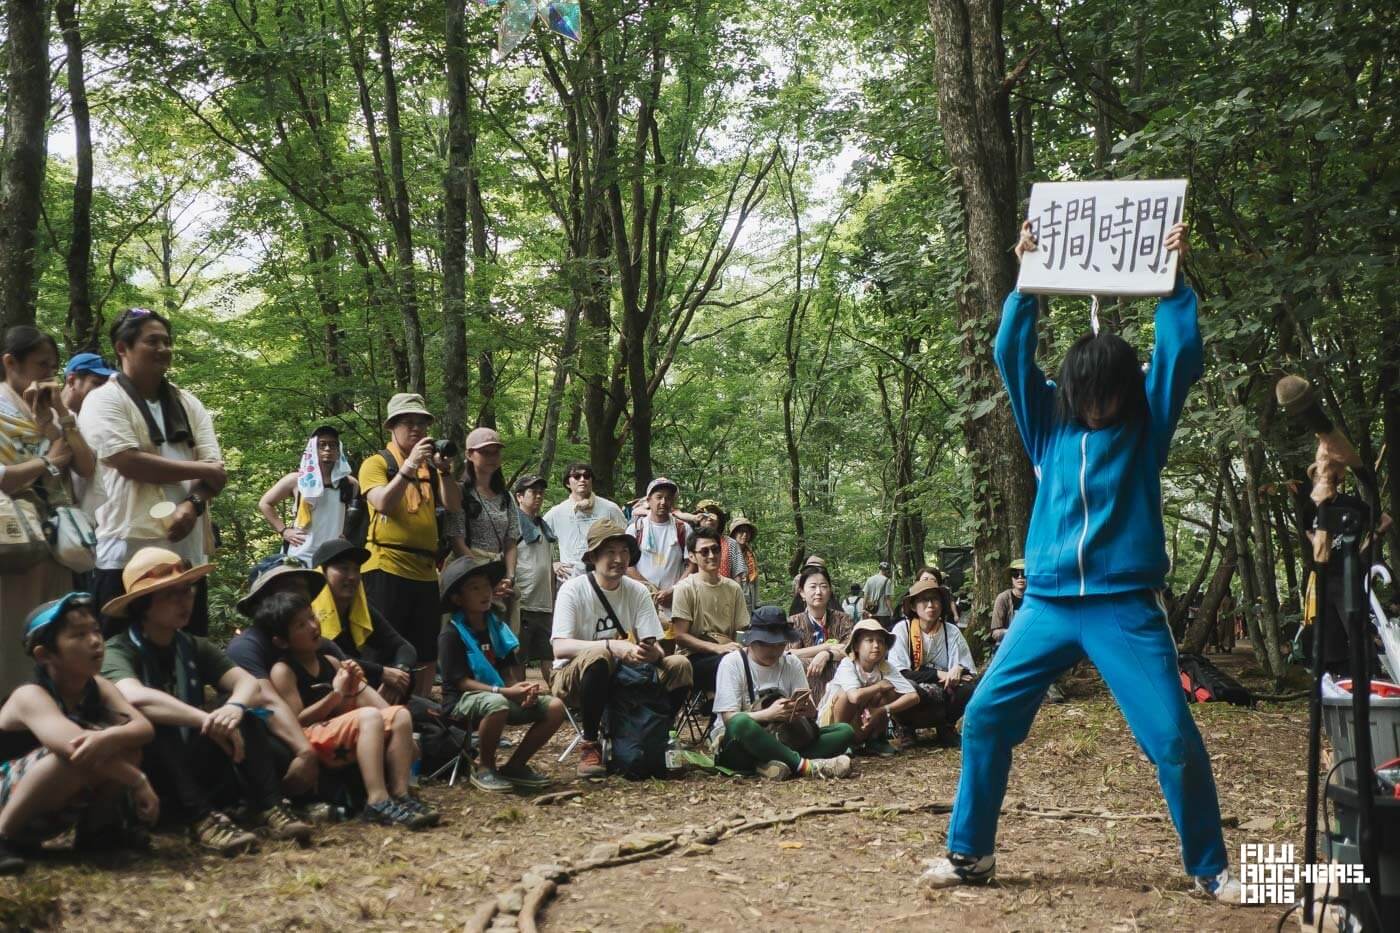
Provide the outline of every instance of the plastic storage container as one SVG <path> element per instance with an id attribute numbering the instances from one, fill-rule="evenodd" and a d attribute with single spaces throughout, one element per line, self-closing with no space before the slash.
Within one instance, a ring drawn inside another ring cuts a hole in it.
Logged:
<path id="1" fill-rule="evenodd" d="M 1400 756 L 1400 697 L 1383 698 L 1371 695 L 1369 712 L 1373 759 L 1371 769 Z M 1354 716 L 1350 697 L 1345 698 L 1324 696 L 1321 701 L 1324 725 L 1335 752 L 1334 761 L 1339 762 L 1354 756 Z M 1341 765 L 1333 781 L 1355 789 L 1357 771 L 1353 762 Z"/>

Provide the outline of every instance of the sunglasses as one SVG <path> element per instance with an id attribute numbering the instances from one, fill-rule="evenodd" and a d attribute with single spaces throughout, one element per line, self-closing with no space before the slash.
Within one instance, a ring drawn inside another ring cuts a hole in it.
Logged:
<path id="1" fill-rule="evenodd" d="M 594 474 L 590 471 L 584 471 L 582 472 L 577 472 L 569 474 L 569 479 L 592 479 Z"/>
<path id="2" fill-rule="evenodd" d="M 698 556 L 708 557 L 720 555 L 720 551 L 718 547 L 709 546 L 695 549 L 694 553 Z"/>
<path id="3" fill-rule="evenodd" d="M 1011 570 L 1011 578 L 1014 580 L 1019 579 L 1023 579 L 1025 575 L 1024 571 L 1018 570 Z"/>

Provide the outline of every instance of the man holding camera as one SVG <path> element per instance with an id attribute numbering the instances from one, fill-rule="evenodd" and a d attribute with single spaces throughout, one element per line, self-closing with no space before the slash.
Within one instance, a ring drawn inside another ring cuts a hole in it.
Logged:
<path id="1" fill-rule="evenodd" d="M 363 460 L 358 477 L 370 514 L 366 545 L 370 556 L 362 568 L 363 585 L 369 602 L 415 649 L 421 666 L 414 675 L 413 693 L 428 696 L 435 674 L 441 614 L 439 607 L 437 562 L 443 548 L 446 515 L 461 509 L 460 489 L 449 480 L 451 460 L 439 453 L 428 431 L 433 419 L 420 394 L 399 392 L 390 399 L 385 426 L 391 436 L 385 449 Z"/>

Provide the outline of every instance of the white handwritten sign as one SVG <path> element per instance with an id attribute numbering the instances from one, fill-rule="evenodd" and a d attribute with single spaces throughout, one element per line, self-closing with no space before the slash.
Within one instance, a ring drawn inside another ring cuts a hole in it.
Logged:
<path id="1" fill-rule="evenodd" d="M 1017 288 L 1025 293 L 1148 296 L 1169 294 L 1173 289 L 1179 253 L 1165 251 L 1163 243 L 1170 228 L 1182 219 L 1187 187 L 1185 179 L 1044 183 L 1032 186 L 1028 217 L 1039 248 L 1022 258 Z"/>

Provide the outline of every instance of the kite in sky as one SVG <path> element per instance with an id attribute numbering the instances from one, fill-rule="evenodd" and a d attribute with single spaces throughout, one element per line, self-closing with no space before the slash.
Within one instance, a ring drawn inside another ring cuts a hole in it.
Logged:
<path id="1" fill-rule="evenodd" d="M 550 30 L 567 39 L 578 41 L 580 34 L 580 6 L 578 0 L 482 0 L 489 7 L 500 6 L 504 7 L 498 30 L 498 57 L 503 58 L 516 48 L 530 31 L 534 20 L 537 16 L 546 23 Z"/>

